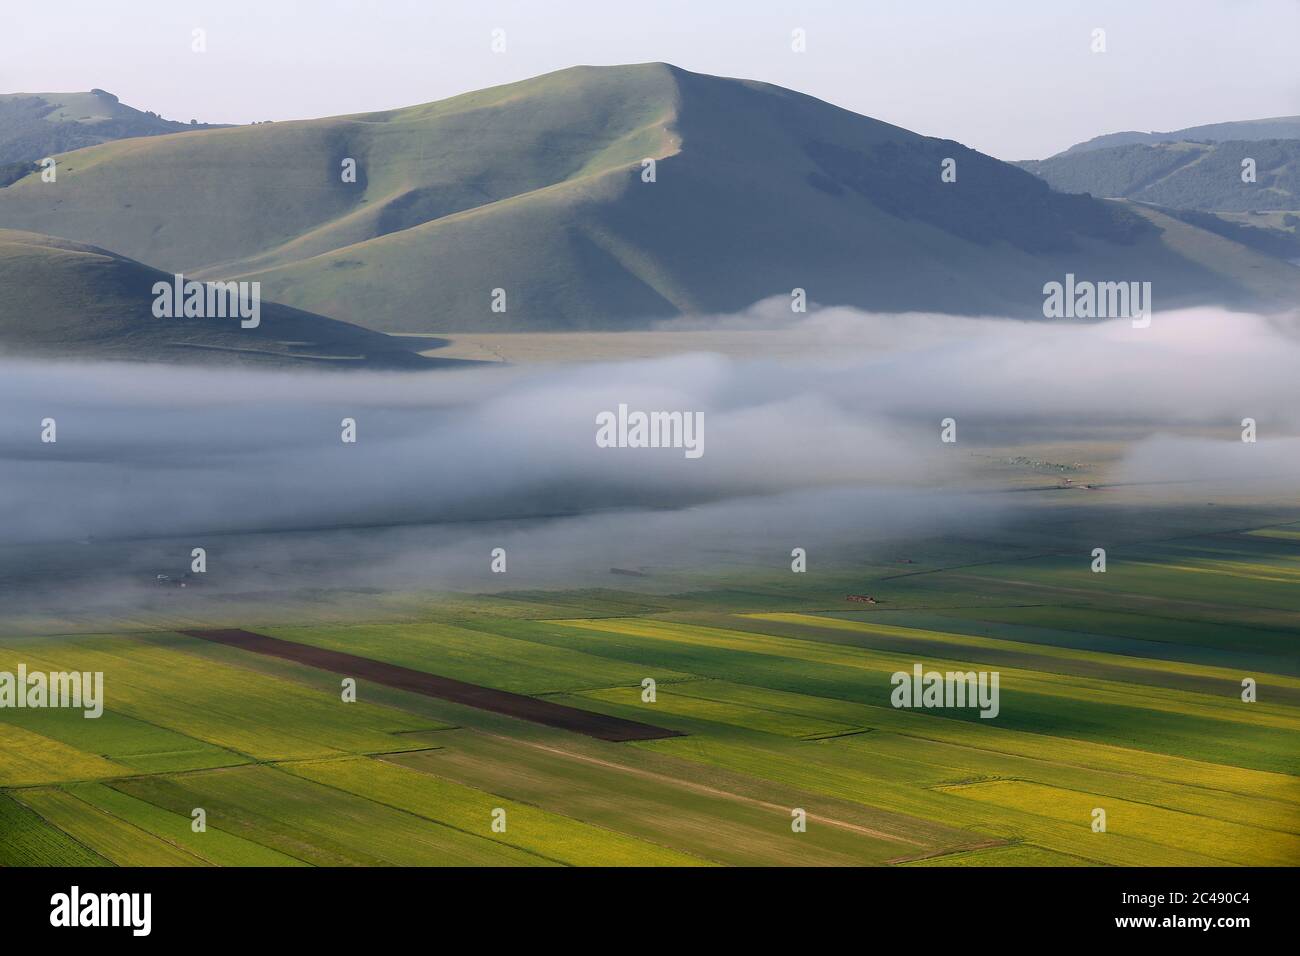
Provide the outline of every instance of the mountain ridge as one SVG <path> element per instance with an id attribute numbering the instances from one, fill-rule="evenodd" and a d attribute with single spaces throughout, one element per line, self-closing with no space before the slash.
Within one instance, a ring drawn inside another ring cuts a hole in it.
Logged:
<path id="1" fill-rule="evenodd" d="M 1125 205 L 1058 193 L 1029 173 L 948 140 L 926 137 L 770 83 L 715 77 L 655 63 L 613 67 L 576 67 L 444 100 L 393 110 L 107 143 L 66 155 L 56 192 L 31 175 L 0 192 L 0 224 L 106 246 L 164 269 L 206 278 L 257 279 L 276 301 L 385 331 L 639 328 L 676 315 L 733 312 L 802 287 L 810 301 L 876 310 L 1041 316 L 1042 285 L 1069 272 L 1098 280 L 1144 278 L 1158 281 L 1169 304 L 1254 300 L 1254 290 L 1162 243 L 1161 228 Z M 345 182 L 339 169 L 355 160 L 356 182 Z M 948 159 L 957 163 L 954 183 L 940 178 Z"/>
<path id="2" fill-rule="evenodd" d="M 1168 142 L 1220 142 L 1231 140 L 1300 139 L 1300 115 L 1204 124 L 1168 132 L 1156 132 L 1124 131 L 1100 135 L 1073 145 L 1053 155 L 1049 159 L 1095 150 L 1135 144 L 1152 145 Z"/>

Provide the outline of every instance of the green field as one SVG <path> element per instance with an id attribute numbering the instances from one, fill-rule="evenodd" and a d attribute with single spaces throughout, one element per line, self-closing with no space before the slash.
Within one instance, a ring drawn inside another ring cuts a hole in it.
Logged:
<path id="1" fill-rule="evenodd" d="M 126 621 L 100 634 L 0 637 L 0 669 L 104 671 L 106 712 L 96 721 L 69 710 L 0 710 L 0 865 L 916 865 L 920 866 L 1295 865 L 1300 862 L 1300 587 L 1300 522 L 1280 511 L 1227 514 L 1211 525 L 1192 512 L 1165 518 L 1159 530 L 1127 517 L 1104 576 L 1089 571 L 1088 549 L 1043 549 L 1044 521 L 1078 522 L 1078 510 L 1048 509 L 1021 539 L 912 541 L 907 563 L 864 561 L 801 577 L 761 570 L 720 571 L 704 584 L 684 574 L 639 592 L 602 588 L 431 597 L 378 609 L 369 620 L 239 620 L 250 630 L 680 731 L 683 737 L 615 744 L 361 681 L 357 703 L 342 701 L 339 675 Z M 998 671 L 999 715 L 983 720 L 974 709 L 891 707 L 892 672 Z M 1257 682 L 1257 702 L 1241 700 L 1243 678 Z M 846 601 L 849 593 L 872 593 L 876 606 Z M 1106 810 L 1106 832 L 1092 830 L 1095 809 Z M 191 814 L 202 808 L 208 828 L 194 833 Z M 655 700 L 643 700 L 642 679 L 656 681 Z M 806 812 L 806 831 L 792 830 L 793 811 Z"/>

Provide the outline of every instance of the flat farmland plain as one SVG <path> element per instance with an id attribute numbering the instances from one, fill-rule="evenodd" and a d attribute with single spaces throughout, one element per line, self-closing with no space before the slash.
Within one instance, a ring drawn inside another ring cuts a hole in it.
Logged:
<path id="1" fill-rule="evenodd" d="M 343 699 L 343 674 L 188 637 L 176 630 L 118 622 L 98 634 L 0 637 L 0 669 L 103 671 L 106 712 L 93 720 L 74 710 L 0 709 L 0 865 L 791 865 L 1004 866 L 1300 864 L 1300 521 L 1278 507 L 1199 523 L 1197 513 L 1165 516 L 1158 528 L 1117 520 L 1131 534 L 1111 545 L 1107 573 L 1092 573 L 1088 547 L 1044 549 L 1038 537 L 992 542 L 940 539 L 909 543 L 905 562 L 865 558 L 804 576 L 773 568 L 651 578 L 652 590 L 605 587 L 427 598 L 366 621 L 259 620 L 256 612 L 220 624 L 678 732 L 667 739 L 612 742 L 358 679 L 356 702 Z M 923 670 L 999 672 L 998 716 L 971 709 L 893 707 L 893 673 Z M 1043 518 L 1078 523 L 1079 511 L 1054 506 Z M 1254 682 L 1255 701 L 1243 701 L 1243 681 Z M 201 808 L 207 827 L 190 826 Z"/>

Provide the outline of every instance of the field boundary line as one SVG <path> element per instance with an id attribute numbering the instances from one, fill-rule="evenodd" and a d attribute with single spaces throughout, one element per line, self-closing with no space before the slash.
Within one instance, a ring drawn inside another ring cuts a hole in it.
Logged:
<path id="1" fill-rule="evenodd" d="M 483 794 L 520 805 L 628 839 L 638 841 L 675 853 L 697 859 L 712 866 L 723 866 L 718 861 L 694 851 L 674 846 L 614 828 L 607 825 L 586 820 L 549 808 L 530 800 L 506 795 L 419 767 L 411 767 L 402 763 L 393 762 L 394 766 L 453 784 Z M 396 755 L 379 754 L 370 758 L 389 763 L 387 757 Z M 483 734 L 487 736 L 499 737 L 493 734 Z"/>
<path id="2" fill-rule="evenodd" d="M 40 813 L 37 809 L 24 801 L 12 793 L 13 788 L 0 788 L 0 795 L 10 800 L 22 809 L 33 814 L 36 818 L 77 845 L 81 847 L 93 856 L 103 861 L 109 867 L 117 867 L 115 863 L 102 853 L 97 851 L 79 838 L 63 829 Z M 34 789 L 34 787 L 28 787 L 23 789 Z"/>
<path id="3" fill-rule="evenodd" d="M 1027 784 L 1096 798 L 1100 801 L 1108 799 L 1214 822 L 1229 824 L 1262 832 L 1296 837 L 1300 837 L 1300 830 L 1285 830 L 1270 826 L 1183 809 L 1143 799 L 1103 793 L 1017 776 L 951 783 L 941 783 L 930 785 L 924 788 L 933 791 L 948 792 L 1003 783 Z M 1037 815 L 1047 816 L 1033 811 L 1022 811 Z M 1258 800 L 1269 800 L 1264 797 L 1253 797 Z M 1184 786 L 1197 786 L 1184 783 Z"/>
<path id="4" fill-rule="evenodd" d="M 157 840 L 196 860 L 200 865 L 215 866 L 212 862 L 194 853 L 162 835 L 153 833 L 109 811 L 95 805 L 67 789 L 64 785 L 58 784 L 41 788 L 57 790 L 93 811 L 99 813 L 149 837 Z M 24 802 L 24 806 L 38 815 L 50 825 L 78 843 L 83 842 L 44 816 L 34 807 Z M 81 844 L 116 867 L 121 866 L 103 853 L 96 851 L 91 847 Z M 150 804 L 161 810 L 167 809 Z M 89 783 L 102 783 L 100 780 Z"/>
<path id="5" fill-rule="evenodd" d="M 410 810 L 398 807 L 330 783 L 326 783 L 285 769 L 279 771 L 298 780 L 324 787 L 349 796 L 444 828 L 448 830 L 501 846 L 505 846 L 541 860 L 570 868 L 572 865 L 518 845 L 499 840 L 466 830 L 444 821 Z M 342 755 L 334 758 L 326 758 L 326 762 L 353 759 L 367 760 L 376 759 L 369 755 Z"/>
<path id="6" fill-rule="evenodd" d="M 512 739 L 495 733 L 481 732 L 486 736 L 556 754 L 577 761 L 605 767 L 632 775 L 651 779 L 661 783 L 670 780 L 673 785 L 680 788 L 784 813 L 790 808 L 760 799 L 722 790 L 703 784 L 677 778 L 669 778 L 653 772 L 531 741 Z M 833 818 L 809 813 L 808 819 L 864 834 L 874 838 L 920 846 L 925 845 L 916 840 Z"/>

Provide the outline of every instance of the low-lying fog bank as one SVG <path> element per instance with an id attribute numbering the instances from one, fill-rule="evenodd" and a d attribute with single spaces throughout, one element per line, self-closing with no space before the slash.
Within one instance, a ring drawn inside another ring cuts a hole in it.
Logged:
<path id="1" fill-rule="evenodd" d="M 666 564 L 701 568 L 806 547 L 886 543 L 947 528 L 986 534 L 1020 506 L 1012 495 L 991 495 L 978 451 L 1033 442 L 1123 441 L 1123 457 L 1106 482 L 1147 484 L 1172 503 L 1213 486 L 1296 502 L 1300 461 L 1300 339 L 1295 321 L 1202 310 L 1156 315 L 1151 327 L 1028 324 L 919 315 L 877 316 L 827 308 L 793 329 L 805 346 L 786 359 L 685 355 L 654 360 L 399 374 L 273 373 L 149 366 L 0 363 L 0 588 L 11 607 L 33 578 L 114 588 L 112 572 L 138 580 L 188 568 L 188 543 L 239 563 L 241 586 L 445 586 L 489 589 L 501 578 L 486 574 L 491 546 L 507 549 L 510 586 L 581 584 L 592 569 Z M 676 447 L 636 447 L 636 413 L 678 412 L 662 436 Z M 754 325 L 760 312 L 717 320 L 715 328 Z"/>

